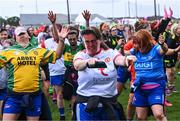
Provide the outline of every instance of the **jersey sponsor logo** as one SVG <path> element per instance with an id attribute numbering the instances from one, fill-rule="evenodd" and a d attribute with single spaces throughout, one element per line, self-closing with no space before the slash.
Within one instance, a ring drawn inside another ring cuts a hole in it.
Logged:
<path id="1" fill-rule="evenodd" d="M 152 62 L 140 62 L 136 64 L 135 63 L 135 68 L 138 69 L 152 69 L 153 65 Z"/>
<path id="2" fill-rule="evenodd" d="M 106 84 L 113 81 L 114 80 L 116 80 L 116 77 L 110 77 L 106 78 L 93 78 L 93 84 Z"/>
<path id="3" fill-rule="evenodd" d="M 36 51 L 34 51 L 34 55 L 38 55 L 38 52 Z"/>
<path id="4" fill-rule="evenodd" d="M 160 100 L 162 98 L 160 96 L 156 96 L 155 98 L 156 100 Z"/>
<path id="5" fill-rule="evenodd" d="M 107 63 L 111 61 L 110 57 L 106 57 L 108 58 L 105 58 L 105 62 Z"/>
<path id="6" fill-rule="evenodd" d="M 97 70 L 101 70 L 100 71 L 103 76 L 107 76 L 109 75 L 104 72 L 105 68 L 100 68 Z"/>
<path id="7" fill-rule="evenodd" d="M 36 65 L 36 61 L 35 63 L 36 59 L 36 57 L 34 56 L 19 56 L 21 57 L 17 57 L 17 64 L 20 65 Z"/>
<path id="8" fill-rule="evenodd" d="M 73 60 L 74 55 L 73 55 L 70 53 L 66 52 L 64 55 L 64 60 L 67 61 L 72 62 Z"/>

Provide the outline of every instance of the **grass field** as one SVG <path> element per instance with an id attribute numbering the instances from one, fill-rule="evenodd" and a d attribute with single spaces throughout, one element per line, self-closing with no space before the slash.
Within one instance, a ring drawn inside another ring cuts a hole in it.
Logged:
<path id="1" fill-rule="evenodd" d="M 172 107 L 168 107 L 166 108 L 167 110 L 167 119 L 170 121 L 180 120 L 180 75 L 176 75 L 176 86 L 178 91 L 177 93 L 173 93 L 172 95 L 168 97 L 168 99 L 173 105 Z M 122 93 L 118 98 L 119 102 L 123 105 L 125 111 L 126 109 L 127 103 L 129 91 L 129 89 L 125 89 L 125 91 L 124 89 Z M 53 119 L 54 120 L 59 120 L 59 113 L 57 108 L 55 104 L 49 99 L 49 103 L 51 108 Z M 65 106 L 66 106 L 65 110 L 66 120 L 71 120 L 71 111 L 69 107 L 69 102 L 67 101 L 65 101 Z M 148 118 L 151 120 L 154 120 L 154 118 L 152 117 Z M 125 86 L 128 87 L 128 86 L 129 85 Z"/>

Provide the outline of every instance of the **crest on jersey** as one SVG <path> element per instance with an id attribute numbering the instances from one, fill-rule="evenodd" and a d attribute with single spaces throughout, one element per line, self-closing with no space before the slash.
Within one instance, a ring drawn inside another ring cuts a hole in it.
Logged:
<path id="1" fill-rule="evenodd" d="M 35 53 L 33 54 L 38 55 L 38 52 L 36 51 L 33 52 Z"/>
<path id="2" fill-rule="evenodd" d="M 110 62 L 111 61 L 110 57 L 106 57 L 108 58 L 105 58 L 105 62 Z"/>

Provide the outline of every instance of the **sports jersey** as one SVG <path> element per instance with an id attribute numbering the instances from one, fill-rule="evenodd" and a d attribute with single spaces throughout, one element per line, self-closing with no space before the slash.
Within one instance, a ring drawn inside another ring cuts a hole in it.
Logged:
<path id="1" fill-rule="evenodd" d="M 52 51 L 41 48 L 35 48 L 30 42 L 29 45 L 25 48 L 24 48 L 18 44 L 12 46 L 5 50 L 0 53 L 0 65 L 2 66 L 6 65 L 8 74 L 8 89 L 15 92 L 35 92 L 39 90 L 41 86 L 41 74 L 40 63 L 46 63 L 48 62 L 55 63 L 56 57 L 56 53 Z"/>
<path id="2" fill-rule="evenodd" d="M 86 96 L 93 96 L 93 95 L 105 97 L 112 97 L 116 95 L 117 93 L 116 85 L 117 77 L 117 72 L 116 68 L 114 64 L 114 59 L 118 56 L 120 56 L 120 54 L 118 51 L 110 49 L 106 50 L 101 49 L 101 50 L 99 53 L 92 57 L 87 54 L 86 51 L 81 51 L 76 54 L 74 58 L 74 62 L 75 61 L 79 59 L 85 60 L 93 58 L 97 58 L 98 60 L 106 62 L 107 68 L 86 68 L 86 69 L 82 71 L 78 71 L 78 87 L 77 92 L 79 95 Z"/>
<path id="3" fill-rule="evenodd" d="M 64 74 L 66 69 L 64 65 L 64 63 L 62 59 L 61 57 L 61 59 L 57 59 L 55 64 L 53 64 L 49 63 L 49 68 L 50 76 L 63 75 Z M 45 44 L 45 48 L 49 49 L 50 50 L 54 50 L 55 51 L 58 45 L 54 40 L 53 38 L 50 38 L 44 41 L 46 42 L 43 44 Z"/>
<path id="4" fill-rule="evenodd" d="M 84 49 L 84 46 L 82 44 L 78 45 L 77 46 L 76 50 L 73 50 L 71 46 L 67 44 L 65 44 L 64 51 L 63 50 L 64 59 L 64 63 L 66 67 L 68 66 L 72 66 L 73 59 L 75 54 L 80 51 Z"/>
<path id="5" fill-rule="evenodd" d="M 38 46 L 38 39 L 34 36 L 32 36 L 30 40 L 30 43 L 35 46 Z"/>
<path id="6" fill-rule="evenodd" d="M 157 43 L 147 54 L 143 54 L 139 52 L 136 52 L 133 47 L 133 49 L 131 49 L 131 54 L 135 55 L 137 59 L 137 60 L 134 65 L 135 70 L 136 74 L 136 77 L 139 78 L 139 77 L 144 78 L 159 78 L 164 77 L 165 73 L 164 75 L 163 62 L 163 57 L 159 52 L 160 47 Z M 153 81 L 152 79 L 151 81 Z"/>

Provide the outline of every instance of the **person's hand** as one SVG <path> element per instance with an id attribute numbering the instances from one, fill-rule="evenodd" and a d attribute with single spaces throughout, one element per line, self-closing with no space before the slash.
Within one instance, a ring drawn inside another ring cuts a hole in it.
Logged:
<path id="1" fill-rule="evenodd" d="M 122 38 L 118 40 L 117 44 L 121 47 L 123 47 L 125 44 L 125 40 Z"/>
<path id="2" fill-rule="evenodd" d="M 125 59 L 125 63 L 127 67 L 128 67 L 134 63 L 137 59 L 136 56 L 132 55 L 128 55 Z"/>
<path id="3" fill-rule="evenodd" d="M 90 68 L 90 66 L 94 66 L 97 60 L 97 58 L 92 58 L 88 60 L 87 59 L 87 64 Z"/>
<path id="4" fill-rule="evenodd" d="M 48 16 L 48 18 L 51 22 L 53 25 L 56 21 L 56 14 L 53 13 L 53 11 L 49 11 Z"/>
<path id="5" fill-rule="evenodd" d="M 170 18 L 171 18 L 173 14 L 173 10 L 172 10 L 170 6 L 169 8 L 169 15 L 168 13 L 165 6 L 164 7 L 164 17 L 165 19 Z"/>
<path id="6" fill-rule="evenodd" d="M 169 13 L 168 18 L 171 18 L 173 14 L 173 12 L 170 6 L 169 8 Z"/>
<path id="7" fill-rule="evenodd" d="M 165 41 L 165 38 L 163 34 L 160 34 L 158 41 L 159 46 L 160 45 L 163 45 Z"/>
<path id="8" fill-rule="evenodd" d="M 67 36 L 69 32 L 69 29 L 67 27 L 63 26 L 60 33 L 58 34 L 60 38 L 61 38 L 65 39 Z"/>
<path id="9" fill-rule="evenodd" d="M 174 52 L 180 52 L 180 44 L 178 47 L 174 49 Z"/>
<path id="10" fill-rule="evenodd" d="M 83 16 L 86 21 L 89 21 L 91 15 L 90 11 L 86 10 L 85 9 L 82 13 Z"/>
<path id="11" fill-rule="evenodd" d="M 165 5 L 164 7 L 164 18 L 167 19 L 168 17 L 167 11 Z"/>

